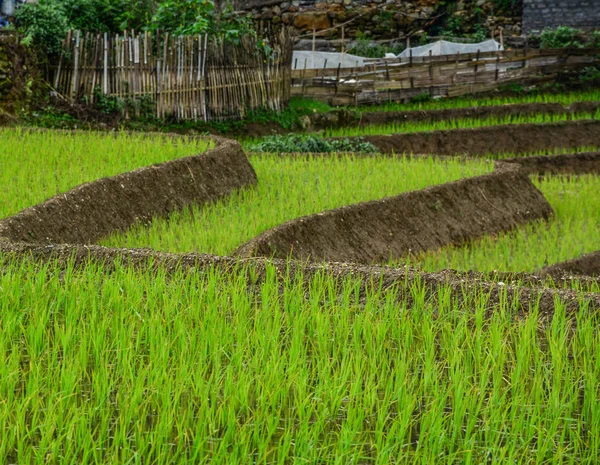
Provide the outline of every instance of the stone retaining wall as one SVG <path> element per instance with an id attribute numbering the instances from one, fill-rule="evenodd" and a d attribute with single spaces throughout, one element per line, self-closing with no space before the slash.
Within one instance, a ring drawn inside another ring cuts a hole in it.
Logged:
<path id="1" fill-rule="evenodd" d="M 596 29 L 600 28 L 600 2 L 597 0 L 523 0 L 523 33 L 540 33 L 545 28 L 555 28 L 559 26 L 569 26 L 584 29 Z"/>

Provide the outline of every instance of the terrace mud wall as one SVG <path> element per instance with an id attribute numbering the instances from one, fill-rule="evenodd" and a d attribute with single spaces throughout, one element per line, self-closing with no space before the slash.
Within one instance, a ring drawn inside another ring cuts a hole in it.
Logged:
<path id="1" fill-rule="evenodd" d="M 38 262 L 54 261 L 59 266 L 83 266 L 90 261 L 103 263 L 108 272 L 119 264 L 143 268 L 153 267 L 172 272 L 177 270 L 246 269 L 249 289 L 260 284 L 268 267 L 275 267 L 280 275 L 301 273 L 307 284 L 316 273 L 325 273 L 339 280 L 352 277 L 360 280 L 361 294 L 370 288 L 393 289 L 394 297 L 405 298 L 411 283 L 418 281 L 423 283 L 428 296 L 435 300 L 438 288 L 449 286 L 458 300 L 466 298 L 471 290 L 484 291 L 489 298 L 490 309 L 502 299 L 511 299 L 520 310 L 526 312 L 531 305 L 538 305 L 542 316 L 551 316 L 557 297 L 573 312 L 577 311 L 583 299 L 594 308 L 600 308 L 600 294 L 581 295 L 573 291 L 546 288 L 543 279 L 532 275 L 501 275 L 502 283 L 484 274 L 447 271 L 436 273 L 423 273 L 407 267 L 393 268 L 352 264 L 330 263 L 322 265 L 256 258 L 243 260 L 233 257 L 218 257 L 202 254 L 167 254 L 148 249 L 114 249 L 91 245 L 80 245 L 154 216 L 163 216 L 192 202 L 207 202 L 226 195 L 235 189 L 254 184 L 256 175 L 236 142 L 217 139 L 215 148 L 203 154 L 145 168 L 83 185 L 15 215 L 0 221 L 0 257 Z M 513 167 L 504 165 L 495 173 L 428 189 L 425 194 L 409 193 L 405 197 L 417 194 L 428 215 L 436 220 L 446 207 L 461 211 L 461 203 L 477 202 L 477 209 L 468 208 L 470 215 L 460 219 L 461 223 L 475 223 L 462 230 L 450 221 L 437 238 L 454 237 L 465 240 L 468 234 L 499 227 L 499 218 L 508 215 L 511 222 L 549 216 L 551 210 L 539 192 L 531 187 L 531 183 Z M 520 193 L 517 198 L 495 205 L 500 197 L 504 198 L 507 187 Z M 435 189 L 448 190 L 453 195 L 435 196 Z M 419 217 L 424 228 L 430 228 L 432 224 Z M 408 223 L 407 218 L 399 218 L 402 224 Z"/>
<path id="2" fill-rule="evenodd" d="M 497 169 L 510 165 L 518 166 L 521 171 L 528 174 L 571 174 L 575 175 L 588 174 L 600 174 L 600 152 L 582 152 L 584 153 L 566 154 L 547 156 L 537 156 L 519 157 L 497 161 L 495 165 Z"/>
<path id="3" fill-rule="evenodd" d="M 589 276 L 595 276 L 600 277 L 600 250 L 595 252 L 584 255 L 578 258 L 559 263 L 543 268 L 540 272 L 540 274 L 560 278 L 567 274 Z"/>
<path id="4" fill-rule="evenodd" d="M 528 153 L 546 150 L 565 149 L 589 146 L 597 146 L 600 136 L 600 121 L 594 120 L 579 120 L 547 124 L 521 124 L 485 127 L 469 129 L 446 130 L 418 133 L 366 136 L 363 139 L 375 145 L 384 153 L 402 153 L 482 156 L 486 154 L 521 153 Z"/>
<path id="5" fill-rule="evenodd" d="M 509 167 L 497 172 L 428 188 L 377 201 L 361 203 L 293 220 L 268 231 L 240 247 L 235 254 L 243 257 L 258 256 L 280 258 L 290 257 L 299 260 L 352 262 L 366 264 L 387 262 L 391 257 L 398 258 L 449 245 L 458 245 L 486 234 L 495 234 L 531 221 L 547 219 L 552 215 L 552 208 L 526 175 Z"/>
<path id="6" fill-rule="evenodd" d="M 189 205 L 210 202 L 228 195 L 237 189 L 256 184 L 257 177 L 238 142 L 217 138 L 214 147 L 202 154 L 142 168 L 112 177 L 105 178 L 81 185 L 63 194 L 57 195 L 38 205 L 28 208 L 13 216 L 0 221 L 0 236 L 14 241 L 42 244 L 57 243 L 84 244 L 93 242 L 114 232 L 123 231 L 136 223 L 149 221 L 154 217 L 164 217 Z"/>
<path id="7" fill-rule="evenodd" d="M 38 263 L 53 261 L 59 268 L 71 266 L 80 267 L 90 262 L 102 264 L 107 272 L 123 265 L 141 269 L 159 269 L 171 274 L 178 271 L 197 272 L 216 270 L 229 273 L 235 269 L 245 271 L 249 292 L 260 287 L 270 266 L 276 270 L 276 275 L 282 278 L 289 276 L 292 280 L 301 275 L 304 285 L 308 287 L 316 274 L 329 276 L 340 285 L 347 278 L 358 280 L 361 298 L 369 291 L 381 291 L 383 295 L 388 293 L 399 301 L 411 302 L 410 288 L 415 283 L 422 283 L 426 294 L 425 298 L 435 301 L 440 288 L 451 288 L 453 297 L 460 301 L 467 299 L 471 293 L 485 292 L 490 314 L 501 301 L 510 300 L 520 313 L 527 313 L 532 306 L 537 306 L 540 318 L 551 318 L 558 298 L 569 314 L 577 314 L 583 302 L 593 309 L 600 309 L 600 294 L 594 293 L 581 294 L 574 291 L 544 287 L 544 281 L 535 276 L 520 274 L 511 279 L 508 275 L 502 277 L 503 282 L 498 282 L 488 275 L 473 272 L 463 273 L 450 270 L 434 273 L 424 273 L 408 267 L 395 268 L 338 263 L 319 264 L 257 258 L 241 261 L 232 257 L 221 257 L 197 253 L 179 254 L 164 253 L 148 249 L 115 249 L 92 245 L 42 245 L 5 242 L 0 237 L 0 255 L 8 258 L 25 259 Z"/>

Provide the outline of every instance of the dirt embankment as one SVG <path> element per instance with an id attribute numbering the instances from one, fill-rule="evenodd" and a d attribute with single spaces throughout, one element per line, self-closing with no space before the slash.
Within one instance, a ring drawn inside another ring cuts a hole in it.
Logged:
<path id="1" fill-rule="evenodd" d="M 496 126 L 468 129 L 385 135 L 365 136 L 364 140 L 372 143 L 384 153 L 402 153 L 483 156 L 487 154 L 522 153 L 529 153 L 546 150 L 565 149 L 589 146 L 597 146 L 600 142 L 600 121 L 592 120 L 580 120 L 546 124 L 525 124 Z"/>
<path id="2" fill-rule="evenodd" d="M 351 262 L 367 264 L 376 263 L 386 263 L 390 257 L 398 258 L 411 254 L 439 248 L 448 245 L 458 245 L 487 234 L 496 234 L 534 220 L 547 219 L 552 213 L 552 208 L 526 175 L 522 174 L 515 169 L 506 169 L 501 171 L 428 188 L 381 200 L 356 204 L 293 220 L 263 233 L 239 248 L 235 254 L 243 257 L 256 256 L 283 258 L 290 257 L 301 260 Z"/>
<path id="3" fill-rule="evenodd" d="M 582 152 L 584 153 L 565 154 L 550 156 L 535 156 L 519 157 L 500 160 L 495 163 L 496 169 L 501 169 L 507 165 L 511 165 L 518 166 L 520 170 L 528 174 L 532 174 L 539 173 L 540 175 L 549 174 L 571 174 L 575 175 L 588 174 L 600 174 L 600 152 Z"/>
<path id="4" fill-rule="evenodd" d="M 576 314 L 584 301 L 593 309 L 600 309 L 600 294 L 590 293 L 584 294 L 573 291 L 543 287 L 542 282 L 533 275 L 523 288 L 523 276 L 518 276 L 518 281 L 489 282 L 481 273 L 460 273 L 452 271 L 444 271 L 436 273 L 425 273 L 406 267 L 395 268 L 338 263 L 316 264 L 303 264 L 295 261 L 256 259 L 240 260 L 230 257 L 218 257 L 202 254 L 169 254 L 146 249 L 114 249 L 91 245 L 42 245 L 3 242 L 0 238 L 0 253 L 8 258 L 27 259 L 42 263 L 52 260 L 58 267 L 65 267 L 72 263 L 78 268 L 90 262 L 102 263 L 108 272 L 121 264 L 141 269 L 159 268 L 170 274 L 179 270 L 207 271 L 213 269 L 227 272 L 237 269 L 245 269 L 249 292 L 258 295 L 268 267 L 274 267 L 277 271 L 276 275 L 282 278 L 288 276 L 293 278 L 300 273 L 307 289 L 316 274 L 326 274 L 340 284 L 346 279 L 357 279 L 361 298 L 369 291 L 377 291 L 410 304 L 412 297 L 411 290 L 412 284 L 422 285 L 425 292 L 425 298 L 434 301 L 439 297 L 439 288 L 451 288 L 452 298 L 463 302 L 483 292 L 490 315 L 501 301 L 511 301 L 515 310 L 523 314 L 537 305 L 541 319 L 551 319 L 558 298 L 570 314 Z"/>
<path id="5" fill-rule="evenodd" d="M 26 209 L 15 215 L 0 221 L 0 236 L 12 241 L 42 244 L 55 243 L 83 244 L 93 242 L 114 232 L 123 231 L 139 222 L 148 222 L 154 217 L 164 217 L 191 204 L 210 202 L 230 194 L 234 190 L 257 183 L 256 174 L 238 143 L 227 139 L 215 139 L 215 147 L 201 154 L 143 168 L 115 176 L 101 179 L 81 185 L 63 194 L 55 196 L 40 204 Z"/>
<path id="6" fill-rule="evenodd" d="M 541 275 L 547 275 L 553 277 L 560 278 L 566 275 L 572 275 L 595 276 L 600 277 L 600 251 L 596 251 L 582 256 L 578 258 L 559 263 L 543 268 L 540 272 Z"/>

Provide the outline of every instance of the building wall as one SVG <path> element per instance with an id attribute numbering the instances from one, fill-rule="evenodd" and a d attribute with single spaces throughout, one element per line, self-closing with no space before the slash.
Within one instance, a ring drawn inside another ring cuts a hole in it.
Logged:
<path id="1" fill-rule="evenodd" d="M 555 28 L 559 26 L 568 26 L 585 29 L 600 29 L 600 0 L 524 0 L 523 11 L 523 33 L 534 33 L 542 31 L 545 28 Z"/>

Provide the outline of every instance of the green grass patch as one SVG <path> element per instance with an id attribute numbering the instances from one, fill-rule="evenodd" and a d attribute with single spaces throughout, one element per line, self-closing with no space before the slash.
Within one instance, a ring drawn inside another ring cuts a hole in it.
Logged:
<path id="1" fill-rule="evenodd" d="M 222 201 L 203 207 L 192 207 L 180 213 L 175 213 L 167 219 L 155 219 L 150 226 L 139 225 L 124 233 L 119 234 L 102 241 L 103 245 L 122 247 L 146 247 L 173 252 L 187 252 L 196 251 L 221 255 L 229 254 L 242 244 L 268 229 L 298 217 L 362 201 L 373 200 L 492 171 L 492 163 L 484 160 L 465 163 L 458 160 L 441 161 L 430 158 L 381 157 L 325 156 L 282 157 L 275 155 L 258 155 L 250 158 L 259 179 L 258 188 L 243 190 Z"/>
<path id="2" fill-rule="evenodd" d="M 439 289 L 436 304 L 429 301 L 420 282 L 406 287 L 401 298 L 371 290 L 361 297 L 360 282 L 350 278 L 337 285 L 330 276 L 316 276 L 306 287 L 268 266 L 264 282 L 249 293 L 244 270 L 166 275 L 160 272 L 139 272 L 125 266 L 111 273 L 99 266 L 61 272 L 50 265 L 35 268 L 26 262 L 0 265 L 0 425 L 0 457 L 4 463 L 46 464 L 51 463 L 310 463 L 389 464 L 438 463 L 441 456 L 453 463 L 595 463 L 600 453 L 600 409 L 596 408 L 600 375 L 600 335 L 597 315 L 583 306 L 571 322 L 559 304 L 551 324 L 541 325 L 535 305 L 528 316 L 516 318 L 510 300 L 490 307 L 489 290 L 475 288 L 458 304 L 449 288 Z"/>
<path id="3" fill-rule="evenodd" d="M 593 119 L 600 119 L 600 110 L 593 113 L 583 113 L 575 115 L 567 114 L 541 114 L 518 116 L 479 118 L 472 118 L 454 119 L 431 122 L 420 122 L 392 123 L 380 125 L 371 125 L 359 127 L 344 127 L 325 130 L 323 133 L 324 137 L 354 137 L 374 135 L 382 135 L 421 132 L 427 132 L 439 130 L 445 130 L 466 129 L 495 126 L 503 125 L 522 124 L 533 124 L 554 123 L 572 120 Z"/>
<path id="4" fill-rule="evenodd" d="M 559 93 L 532 93 L 507 97 L 500 96 L 488 97 L 477 97 L 469 96 L 453 98 L 444 98 L 432 99 L 424 101 L 407 103 L 397 103 L 391 102 L 378 105 L 373 105 L 356 107 L 356 111 L 367 112 L 423 111 L 436 110 L 504 105 L 515 104 L 544 103 L 558 103 L 564 105 L 569 105 L 576 102 L 595 101 L 600 101 L 600 90 L 594 89 L 595 90 Z"/>
<path id="5" fill-rule="evenodd" d="M 0 129 L 2 148 L 0 152 L 0 183 L 3 187 L 0 197 L 0 218 L 8 216 L 83 183 L 114 175 L 152 164 L 192 155 L 205 151 L 213 143 L 208 140 L 188 138 L 166 138 L 158 136 L 128 135 L 124 133 L 89 133 L 81 132 L 73 134 L 54 131 L 33 132 L 22 129 Z"/>
<path id="6" fill-rule="evenodd" d="M 411 260 L 412 263 L 428 271 L 433 271 L 450 268 L 459 270 L 533 272 L 547 265 L 561 262 L 600 249 L 600 177 L 587 175 L 578 177 L 551 177 L 534 181 L 555 210 L 555 217 L 548 222 L 541 222 L 523 226 L 512 232 L 500 234 L 496 237 L 489 236 L 462 247 L 451 247 L 424 254 Z"/>

